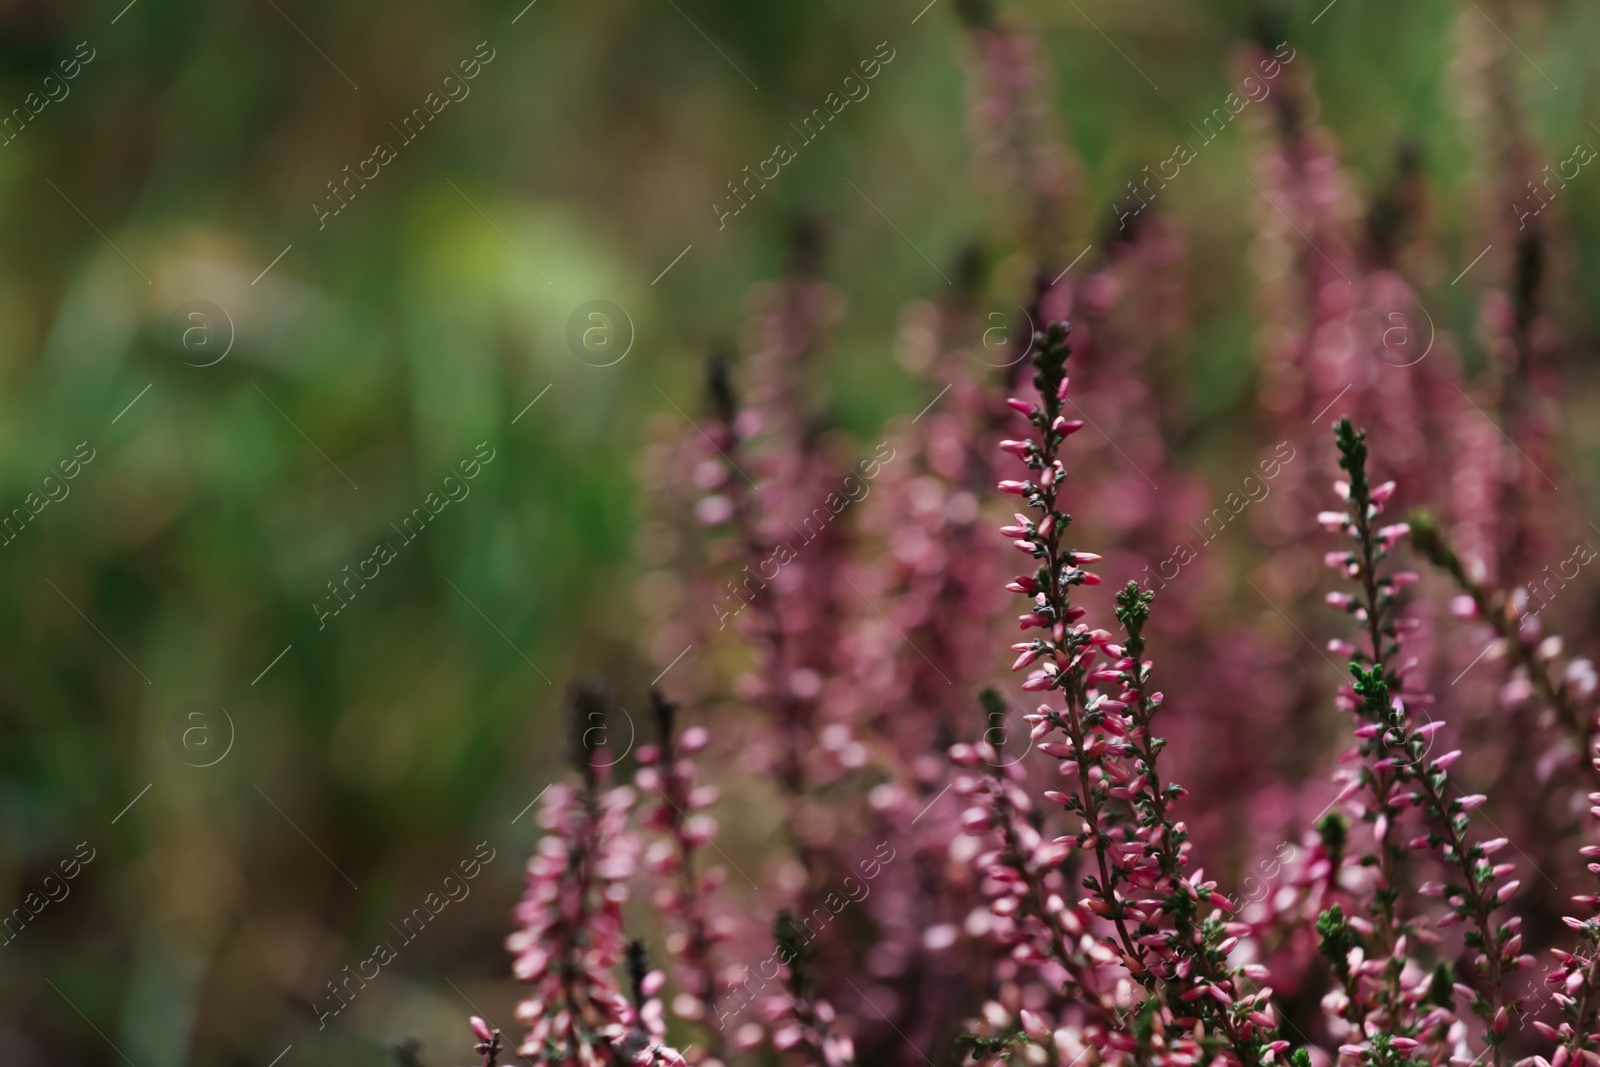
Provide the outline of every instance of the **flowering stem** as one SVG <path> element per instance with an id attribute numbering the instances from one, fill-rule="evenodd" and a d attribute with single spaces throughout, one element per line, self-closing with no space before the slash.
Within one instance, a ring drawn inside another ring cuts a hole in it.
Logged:
<path id="1" fill-rule="evenodd" d="M 668 807 L 660 815 L 667 824 L 676 851 L 681 909 L 686 928 L 686 942 L 679 957 L 693 987 L 691 991 L 701 1006 L 701 1018 L 716 1018 L 717 985 L 712 955 L 713 941 L 706 915 L 706 885 L 694 869 L 695 851 L 700 841 L 692 831 L 687 814 L 694 804 L 691 796 L 692 770 L 684 774 L 683 754 L 679 750 L 675 721 L 678 705 L 652 686 L 650 698 L 658 732 L 660 789 Z M 720 1061 L 725 1053 L 721 1028 L 708 1028 L 706 1036 L 709 1053 Z"/>
<path id="2" fill-rule="evenodd" d="M 1124 904 L 1116 889 L 1119 879 L 1114 873 L 1108 860 L 1111 838 L 1101 829 L 1105 786 L 1090 779 L 1090 767 L 1099 761 L 1087 754 L 1088 731 L 1085 724 L 1088 699 L 1081 679 L 1076 679 L 1068 692 L 1067 732 L 1079 757 L 1076 762 L 1080 788 L 1081 813 L 1086 825 L 1086 833 L 1093 835 L 1094 851 L 1100 876 L 1098 888 L 1100 897 L 1106 905 L 1123 949 L 1125 962 L 1132 974 L 1147 987 L 1153 984 L 1153 979 L 1143 961 L 1143 954 L 1133 941 L 1127 928 Z"/>
<path id="3" fill-rule="evenodd" d="M 1146 1020 L 1169 1016 L 1200 1045 L 1207 1060 L 1220 1049 L 1245 1067 L 1259 1065 L 1275 1029 L 1273 1018 L 1258 1006 L 1270 993 L 1240 999 L 1226 961 L 1236 932 L 1213 915 L 1197 923 L 1198 905 L 1214 901 L 1212 883 L 1196 885 L 1182 873 L 1182 830 L 1167 820 L 1167 800 L 1182 793 L 1178 786 L 1162 787 L 1154 766 L 1162 742 L 1147 731 L 1160 694 L 1146 694 L 1147 666 L 1139 662 L 1149 598 L 1133 586 L 1119 598 L 1119 617 L 1129 632 L 1129 648 L 1117 648 L 1109 632 L 1074 623 L 1086 613 L 1068 602 L 1072 586 L 1099 584 L 1100 578 L 1082 568 L 1099 560 L 1099 555 L 1062 548 L 1062 536 L 1072 517 L 1060 509 L 1061 484 L 1067 474 L 1058 457 L 1064 439 L 1084 424 L 1061 415 L 1066 392 L 1067 325 L 1053 322 L 1035 338 L 1034 379 L 1038 403 L 1013 398 L 1007 403 L 1033 423 L 1034 439 L 1003 441 L 1000 446 L 1036 474 L 1028 481 L 1001 481 L 1000 490 L 1021 497 L 1039 516 L 1017 515 L 1017 525 L 1001 530 L 1017 548 L 1041 563 L 1034 575 L 1017 577 L 1007 589 L 1032 597 L 1031 611 L 1020 618 L 1023 631 L 1038 627 L 1049 635 L 1014 645 L 1016 671 L 1041 661 L 1022 686 L 1029 691 L 1061 691 L 1064 711 L 1043 704 L 1029 719 L 1035 741 L 1059 728 L 1067 743 L 1048 741 L 1041 750 L 1062 760 L 1061 772 L 1076 778 L 1075 791 L 1045 794 L 1082 818 L 1077 847 L 1093 851 L 1098 875 L 1082 880 L 1091 895 L 1082 906 L 1109 921 L 1116 935 L 1103 937 L 1104 946 L 1118 952 L 1128 973 L 1148 990 Z M 1108 800 L 1126 798 L 1140 821 L 1136 831 L 1113 825 Z M 1161 899 L 1130 904 L 1119 886 L 1153 884 Z M 1109 682 L 1121 685 L 1120 696 L 1110 699 L 1094 687 Z M 1157 916 L 1170 912 L 1176 928 L 1163 930 Z M 1102 652 L 1115 661 L 1113 668 L 1095 666 Z M 1147 858 L 1155 855 L 1160 876 L 1152 878 Z M 1130 754 L 1139 760 L 1134 773 L 1125 764 Z M 1151 961 L 1159 961 L 1166 974 L 1156 974 Z M 1219 896 L 1216 907 L 1232 910 Z"/>
<path id="4" fill-rule="evenodd" d="M 1158 754 L 1167 742 L 1150 731 L 1153 720 L 1162 703 L 1162 694 L 1149 692 L 1153 666 L 1141 658 L 1146 646 L 1143 630 L 1154 595 L 1132 581 L 1116 595 L 1117 615 L 1127 636 L 1117 664 L 1123 689 L 1118 699 L 1130 707 L 1133 726 L 1126 736 L 1137 758 L 1137 777 L 1130 787 L 1139 816 L 1147 853 L 1156 860 L 1166 891 L 1163 910 L 1172 917 L 1175 936 L 1169 944 L 1191 963 L 1186 976 L 1176 967 L 1171 977 L 1192 989 L 1206 987 L 1232 991 L 1232 980 L 1225 967 L 1226 952 L 1214 946 L 1212 933 L 1196 923 L 1196 896 L 1192 896 L 1181 853 L 1187 830 L 1168 819 L 1168 803 L 1185 792 L 1175 782 L 1163 787 L 1157 765 Z M 1230 1009 L 1216 1007 L 1208 995 L 1195 998 L 1196 1012 L 1225 1034 L 1231 1047 L 1247 1067 L 1259 1062 L 1261 1051 L 1274 1034 L 1274 1028 L 1252 1022 L 1249 1034 Z"/>
<path id="5" fill-rule="evenodd" d="M 1100 878 L 1097 890 L 1113 923 L 1130 969 L 1142 981 L 1148 981 L 1141 955 L 1130 936 L 1107 852 L 1111 842 L 1101 827 L 1105 787 L 1092 781 L 1090 769 L 1099 759 L 1090 730 L 1096 710 L 1088 698 L 1086 674 L 1095 652 L 1088 636 L 1079 629 L 1068 630 L 1068 622 L 1083 613 L 1069 606 L 1070 587 L 1077 584 L 1097 584 L 1100 579 L 1080 569 L 1077 564 L 1096 561 L 1099 557 L 1062 550 L 1062 538 L 1072 518 L 1057 507 L 1065 471 L 1058 457 L 1066 437 L 1082 427 L 1083 422 L 1066 420 L 1061 412 L 1068 384 L 1064 364 L 1070 353 L 1067 324 L 1053 322 L 1037 337 L 1034 383 L 1041 403 L 1012 402 L 1012 406 L 1028 415 L 1040 434 L 1038 442 L 1011 442 L 1012 449 L 1030 468 L 1040 472 L 1037 483 L 1002 483 L 1001 489 L 1012 492 L 1025 485 L 1022 494 L 1043 516 L 1026 542 L 1030 554 L 1044 561 L 1033 582 L 1038 592 L 1034 612 L 1024 618 L 1024 629 L 1031 625 L 1049 626 L 1053 642 L 1038 649 L 1052 654 L 1046 668 L 1053 687 L 1063 690 L 1067 715 L 1054 717 L 1072 742 L 1080 787 L 1076 808 L 1091 836 Z"/>
<path id="6" fill-rule="evenodd" d="M 1545 977 L 1545 983 L 1557 988 L 1553 995 L 1564 1017 L 1559 1029 L 1536 1019 L 1533 1025 L 1546 1037 L 1561 1043 L 1551 1062 L 1536 1056 L 1539 1067 L 1587 1067 L 1595 1058 L 1597 1001 L 1600 997 L 1600 921 L 1593 916 L 1600 907 L 1600 895 L 1583 894 L 1572 897 L 1591 917 L 1562 916 L 1563 924 L 1577 932 L 1580 943 L 1573 953 L 1552 949 L 1560 964 Z M 1588 861 L 1589 873 L 1600 875 L 1600 845 L 1584 845 L 1579 851 Z M 1590 816 L 1600 817 L 1600 793 L 1590 793 Z"/>
<path id="7" fill-rule="evenodd" d="M 999 761 L 1002 743 L 989 742 L 995 758 L 986 762 L 986 776 L 989 782 L 992 816 L 998 823 L 1004 845 L 1012 867 L 1028 890 L 1024 899 L 1027 909 L 1045 927 L 1049 940 L 1049 955 L 1066 970 L 1083 995 L 1099 1007 L 1109 1017 L 1114 1011 L 1103 999 L 1091 977 L 1092 965 L 1071 947 L 1059 910 L 1050 906 L 1050 891 L 1044 881 L 1045 864 L 1035 861 L 1036 850 L 1028 849 L 1016 821 L 1021 814 L 1009 799 L 1001 768 L 1009 765 Z M 993 689 L 988 689 L 979 694 L 991 725 L 984 737 L 1003 737 L 1003 732 L 994 728 L 1003 723 L 1006 707 L 1000 695 Z"/>
<path id="8" fill-rule="evenodd" d="M 1335 427 L 1341 467 L 1350 475 L 1345 491 L 1353 514 L 1339 517 L 1347 533 L 1359 543 L 1359 558 L 1354 562 L 1365 600 L 1348 605 L 1366 622 L 1372 647 L 1371 668 L 1364 668 L 1358 658 L 1350 664 L 1359 714 L 1370 724 L 1362 732 L 1373 744 L 1372 751 L 1389 753 L 1372 766 L 1373 783 L 1388 823 L 1380 836 L 1387 844 L 1400 806 L 1393 790 L 1410 782 L 1418 789 L 1408 799 L 1418 805 L 1431 825 L 1430 833 L 1411 842 L 1413 847 L 1442 848 L 1443 858 L 1457 868 L 1465 884 L 1443 887 L 1453 912 L 1441 924 L 1470 920 L 1474 929 L 1466 935 L 1467 946 L 1480 949 L 1482 978 L 1488 986 L 1489 997 L 1473 992 L 1472 1008 L 1490 1024 L 1485 1035 L 1496 1067 L 1502 1063 L 1505 1034 L 1509 1019 L 1502 986 L 1507 958 L 1514 956 L 1521 941 L 1509 924 L 1495 928 L 1491 913 L 1514 893 L 1519 883 L 1511 881 L 1496 889 L 1495 881 L 1511 871 L 1510 865 L 1492 867 L 1488 859 L 1491 849 L 1467 842 L 1468 810 L 1484 801 L 1482 796 L 1446 800 L 1447 769 L 1458 753 L 1423 763 L 1432 731 L 1443 725 L 1436 721 L 1424 729 L 1412 729 L 1401 690 L 1401 676 L 1387 665 L 1401 650 L 1394 621 L 1385 622 L 1396 601 L 1396 576 L 1380 575 L 1377 567 L 1397 539 L 1410 530 L 1405 524 L 1375 529 L 1374 520 L 1393 491 L 1393 482 L 1374 488 L 1367 479 L 1365 435 L 1356 431 L 1347 418 Z M 1398 962 L 1391 958 L 1391 1012 L 1398 1001 Z M 1387 918 L 1392 918 L 1393 902 L 1379 897 Z"/>
<path id="9" fill-rule="evenodd" d="M 1591 956 L 1583 967 L 1580 994 L 1572 1010 L 1573 1026 L 1565 1044 L 1571 1062 L 1576 1063 L 1587 1059 L 1583 1053 L 1595 1042 L 1592 1027 L 1596 1014 L 1595 995 L 1600 982 L 1600 945 L 1591 937 L 1589 945 Z"/>
<path id="10" fill-rule="evenodd" d="M 788 681 L 794 651 L 774 605 L 769 600 L 756 610 L 758 642 L 766 647 L 762 662 L 767 705 L 781 740 L 777 779 L 784 792 L 790 813 L 786 820 L 795 854 L 811 881 L 818 867 L 815 851 L 800 830 L 806 791 L 803 755 L 810 747 L 809 724 L 804 703 L 792 695 Z M 708 366 L 708 386 L 718 425 L 713 432 L 712 443 L 727 464 L 741 478 L 730 480 L 728 492 L 733 502 L 732 526 L 744 552 L 752 562 L 771 558 L 773 548 L 761 534 L 760 504 L 753 484 L 745 486 L 741 461 L 750 462 L 738 429 L 738 403 L 726 361 L 714 358 Z"/>
<path id="11" fill-rule="evenodd" d="M 1383 502 L 1374 499 L 1374 492 L 1366 473 L 1367 448 L 1364 434 L 1357 433 L 1348 419 L 1342 419 L 1336 427 L 1336 439 L 1341 455 L 1339 464 L 1350 476 L 1348 495 L 1352 516 L 1351 531 L 1359 546 L 1358 574 L 1363 598 L 1357 608 L 1365 617 L 1373 676 L 1385 687 L 1385 698 L 1376 713 L 1379 719 L 1388 714 L 1387 687 L 1398 687 L 1399 677 L 1385 667 L 1400 648 L 1384 627 L 1384 617 L 1393 600 L 1381 584 L 1378 569 L 1383 553 L 1374 521 Z M 1376 762 L 1370 770 L 1372 790 L 1384 831 L 1378 832 L 1380 885 L 1373 894 L 1380 921 L 1375 927 L 1378 951 L 1390 961 L 1386 971 L 1386 1010 L 1393 1020 L 1400 1003 L 1401 961 L 1394 959 L 1394 950 L 1405 928 L 1395 909 L 1398 892 L 1396 882 L 1403 857 L 1391 831 L 1402 813 L 1391 801 L 1398 776 L 1388 773 L 1383 761 Z M 1399 726 L 1403 734 L 1405 726 L 1403 712 Z M 1351 666 L 1360 679 L 1358 663 Z"/>
<path id="12" fill-rule="evenodd" d="M 1419 511 L 1409 515 L 1412 543 L 1435 566 L 1449 573 L 1466 595 L 1470 597 L 1477 615 L 1490 624 L 1517 665 L 1523 669 L 1540 698 L 1555 711 L 1561 726 L 1577 743 L 1584 758 L 1579 759 L 1591 788 L 1600 788 L 1600 770 L 1587 755 L 1591 747 L 1592 729 L 1587 717 L 1579 707 L 1572 691 L 1552 678 L 1547 663 L 1536 654 L 1536 649 L 1522 641 L 1522 614 L 1503 592 L 1489 589 L 1471 577 L 1441 530 L 1428 513 Z"/>

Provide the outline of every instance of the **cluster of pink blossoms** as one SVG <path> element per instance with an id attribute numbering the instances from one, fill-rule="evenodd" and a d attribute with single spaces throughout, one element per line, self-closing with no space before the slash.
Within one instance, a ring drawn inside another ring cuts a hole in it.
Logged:
<path id="1" fill-rule="evenodd" d="M 1031 511 L 1001 532 L 1040 566 L 1007 587 L 1031 601 L 1020 628 L 1045 633 L 1014 645 L 1016 670 L 1034 668 L 1021 688 L 1058 696 L 1026 716 L 1032 742 L 1058 762 L 1061 787 L 1044 790 L 1043 798 L 1062 807 L 1082 825 L 1077 832 L 1046 842 L 1031 817 L 1032 804 L 1014 772 L 989 742 L 952 748 L 952 758 L 965 768 L 988 763 L 987 778 L 957 780 L 961 793 L 984 799 L 963 816 L 967 832 L 990 833 L 993 848 L 978 859 L 987 874 L 992 934 L 1010 949 L 1012 963 L 1038 971 L 1038 981 L 1016 995 L 1017 1040 L 1044 1044 L 1069 1057 L 1092 1045 L 1103 1060 L 1191 1064 L 1218 1059 L 1247 1067 L 1273 1062 L 1290 1044 L 1277 1036 L 1271 989 L 1248 990 L 1246 982 L 1266 976 L 1263 968 L 1228 962 L 1247 926 L 1226 919 L 1233 906 L 1200 871 L 1187 871 L 1187 829 L 1168 810 L 1185 792 L 1175 783 L 1163 783 L 1157 765 L 1163 742 L 1150 728 L 1164 697 L 1151 688 L 1153 665 L 1142 657 L 1152 594 L 1131 583 L 1116 596 L 1122 639 L 1080 621 L 1088 611 L 1069 602 L 1073 587 L 1099 585 L 1100 577 L 1085 569 L 1101 557 L 1062 545 L 1072 517 L 1060 508 L 1066 469 L 1058 454 L 1067 437 L 1084 426 L 1061 413 L 1068 394 L 1066 325 L 1054 322 L 1036 338 L 1035 401 L 1012 399 L 1007 403 L 1033 425 L 1033 436 L 1000 444 L 1030 470 L 1029 479 L 1001 481 L 1000 491 L 1022 498 Z M 1088 895 L 1069 906 L 1064 871 L 1071 856 Z M 975 1052 L 1000 1053 L 1009 1037 L 1002 1032 L 976 1038 Z M 991 717 L 1001 719 L 1004 706 L 992 700 Z M 1009 1018 L 1006 1004 L 993 1017 Z"/>
<path id="2" fill-rule="evenodd" d="M 675 922 L 666 943 L 681 991 L 673 1000 L 673 1014 L 690 1021 L 716 1017 L 721 985 L 714 959 L 715 948 L 730 934 L 730 919 L 711 914 L 711 898 L 726 880 L 722 867 L 699 872 L 694 861 L 699 850 L 714 841 L 717 821 L 704 812 L 718 799 L 716 785 L 696 785 L 693 756 L 705 748 L 709 735 L 703 726 L 692 727 L 677 734 L 675 718 L 678 706 L 654 690 L 651 695 L 659 741 L 642 747 L 636 755 L 640 766 L 634 781 L 641 791 L 661 798 L 644 816 L 643 825 L 660 836 L 645 849 L 646 866 L 665 880 L 652 900 L 659 912 Z M 712 1036 L 712 1055 L 721 1055 L 721 1028 Z"/>
<path id="3" fill-rule="evenodd" d="M 726 363 L 713 376 L 712 415 L 650 453 L 696 519 L 681 538 L 659 522 L 639 542 L 654 569 L 636 595 L 658 625 L 647 646 L 704 726 L 676 731 L 670 704 L 656 698 L 660 740 L 637 753 L 638 811 L 589 758 L 580 787 L 552 795 L 512 950 L 535 991 L 519 1013 L 533 1030 L 519 1051 L 535 1063 L 671 1063 L 666 1016 L 691 1063 L 968 1063 L 1489 1067 L 1600 1067 L 1600 893 L 1565 902 L 1577 853 L 1600 875 L 1600 846 L 1573 847 L 1585 791 L 1598 788 L 1594 666 L 1565 655 L 1546 604 L 1570 579 L 1495 589 L 1530 576 L 1569 515 L 1540 488 L 1554 466 L 1553 328 L 1539 301 L 1544 238 L 1519 242 L 1510 280 L 1484 298 L 1487 379 L 1468 383 L 1447 332 L 1422 331 L 1428 281 L 1422 177 L 1404 152 L 1393 185 L 1364 205 L 1317 113 L 1308 58 L 1281 50 L 1270 102 L 1242 120 L 1275 131 L 1254 168 L 1261 199 L 1260 415 L 1286 443 L 1281 466 L 1225 498 L 1171 459 L 1193 416 L 1156 361 L 1181 359 L 1183 300 L 1172 286 L 1177 227 L 1151 210 L 1068 277 L 1061 235 L 1075 164 L 1054 135 L 1040 50 L 980 0 L 964 0 L 973 134 L 989 188 L 1010 198 L 1005 285 L 1034 276 L 1030 323 L 1081 315 L 1070 400 L 1063 325 L 1032 337 L 1033 363 L 998 373 L 983 325 L 985 253 L 974 243 L 941 305 L 923 304 L 904 332 L 918 340 L 929 405 L 890 424 L 875 455 L 836 427 L 819 371 L 845 299 L 823 279 L 817 230 L 800 230 L 790 277 L 752 289 L 744 337 L 750 406 L 739 409 Z M 991 641 L 1002 562 L 979 535 L 996 462 L 1027 469 L 999 486 L 1023 504 L 1005 534 L 1034 566 L 1006 588 L 1027 598 L 1015 663 L 1031 712 L 987 689 L 980 719 L 971 699 L 1003 670 Z M 1362 633 L 1330 642 L 1327 663 L 1303 653 L 1322 545 L 1309 521 L 1336 452 L 1348 475 L 1323 523 L 1349 540 L 1324 561 L 1355 585 L 1328 598 Z M 1462 559 L 1427 519 L 1379 525 L 1398 488 L 1367 483 L 1365 443 L 1347 423 L 1332 442 L 1304 428 L 1338 406 L 1374 428 L 1387 468 L 1449 519 Z M 1088 421 L 1078 493 L 1094 497 L 1087 540 L 1145 584 L 1097 591 L 1099 555 L 1066 547 L 1063 444 Z M 622 903 L 641 844 L 628 819 L 651 836 L 642 851 L 667 973 L 628 956 Z M 1330 784 L 1318 768 L 1328 662 L 1353 665 L 1335 700 L 1356 738 Z M 1381 565 L 1406 542 L 1456 580 L 1455 618 L 1430 627 L 1430 582 Z M 720 834 L 692 757 L 709 743 L 718 784 L 742 801 Z M 903 855 L 883 876 L 859 874 L 863 842 L 885 838 Z M 996 382 L 1032 370 L 1038 397 L 999 406 Z M 1146 622 L 1171 696 L 1161 738 Z M 756 873 L 727 894 L 708 848 Z M 668 572 L 699 548 L 710 558 L 696 585 Z M 1019 413 L 1032 429 L 991 458 L 1000 427 Z M 478 1050 L 492 1067 L 500 1036 L 475 1020 Z M 1259 612 L 1266 625 L 1226 625 L 1228 609 Z M 1531 963 L 1548 950 L 1557 963 L 1540 983 Z M 1247 44 L 1240 61 L 1260 71 L 1266 54 Z M 631 998 L 611 974 L 628 962 Z"/>
<path id="4" fill-rule="evenodd" d="M 1338 802 L 1363 797 L 1351 806 L 1354 816 L 1369 824 L 1372 849 L 1357 862 L 1377 875 L 1352 894 L 1349 917 L 1336 903 L 1317 921 L 1321 945 L 1343 987 L 1323 1000 L 1326 1011 L 1349 1025 L 1340 1055 L 1360 1063 L 1380 1061 L 1395 1052 L 1424 1062 L 1441 1062 L 1466 1045 L 1452 1005 L 1458 999 L 1483 1020 L 1485 1047 L 1498 1065 L 1516 1004 L 1506 998 L 1505 976 L 1534 962 L 1521 950 L 1520 917 L 1498 921 L 1494 915 L 1518 890 L 1514 864 L 1493 861 L 1505 839 L 1471 840 L 1468 813 L 1487 799 L 1481 795 L 1450 795 L 1449 769 L 1461 756 L 1459 749 L 1432 756 L 1433 737 L 1448 724 L 1426 713 L 1434 699 L 1406 680 L 1415 663 L 1405 656 L 1405 636 L 1419 627 L 1415 620 L 1396 617 L 1400 591 L 1418 579 L 1412 572 L 1386 573 L 1379 565 L 1411 527 L 1405 523 L 1377 526 L 1377 519 L 1396 490 L 1393 481 L 1374 486 L 1367 480 L 1367 440 L 1344 418 L 1335 428 L 1341 466 L 1350 477 L 1335 486 L 1348 508 L 1318 516 L 1324 526 L 1343 531 L 1355 547 L 1328 554 L 1327 563 L 1358 583 L 1355 594 L 1329 593 L 1329 604 L 1351 613 L 1364 630 L 1364 647 L 1336 641 L 1331 648 L 1349 658 L 1352 684 L 1339 690 L 1338 707 L 1355 715 L 1359 745 Z M 1407 880 L 1408 852 L 1432 853 L 1449 880 L 1424 882 L 1417 890 L 1423 896 L 1444 897 L 1449 908 L 1428 928 L 1400 911 L 1401 891 Z M 1439 945 L 1437 930 L 1462 925 L 1473 973 L 1456 978 L 1444 960 L 1430 972 L 1407 954 L 1413 944 Z"/>
<path id="5" fill-rule="evenodd" d="M 618 1060 L 639 1066 L 683 1063 L 681 1055 L 663 1044 L 665 1029 L 659 1001 L 653 999 L 663 983 L 659 972 L 642 973 L 642 957 L 635 954 L 630 968 L 639 972 L 632 1003 L 618 987 L 613 970 L 629 952 L 621 911 L 638 861 L 639 843 L 627 824 L 635 793 L 626 785 L 600 791 L 611 765 L 603 743 L 606 696 L 594 687 L 579 685 L 573 695 L 574 749 L 582 781 L 578 788 L 556 783 L 546 790 L 538 821 L 546 832 L 527 868 L 527 888 L 513 915 L 520 928 L 507 938 L 515 977 L 534 989 L 517 1007 L 516 1015 L 529 1029 L 517 1052 L 540 1063 L 592 1067 L 612 1067 Z"/>

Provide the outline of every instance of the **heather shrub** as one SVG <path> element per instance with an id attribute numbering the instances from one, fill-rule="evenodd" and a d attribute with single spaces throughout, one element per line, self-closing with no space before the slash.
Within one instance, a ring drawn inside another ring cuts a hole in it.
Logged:
<path id="1" fill-rule="evenodd" d="M 1547 573 L 1578 524 L 1552 494 L 1558 429 L 1543 230 L 1520 231 L 1504 285 L 1481 294 L 1490 367 L 1469 379 L 1447 331 L 1415 332 L 1422 305 L 1415 159 L 1401 152 L 1392 186 L 1362 208 L 1317 112 L 1312 69 L 1287 41 L 1241 45 L 1234 66 L 1271 85 L 1238 120 L 1252 141 L 1260 220 L 1258 448 L 1243 476 L 1215 492 L 1173 452 L 1183 411 L 1150 354 L 1182 331 L 1181 238 L 1137 188 L 1082 269 L 1062 265 L 1060 232 L 1076 174 L 1042 98 L 1047 78 L 1031 41 L 977 5 L 963 5 L 975 165 L 1033 279 L 1018 326 L 997 346 L 981 315 L 982 249 L 964 255 L 946 294 L 908 306 L 895 349 L 926 386 L 927 407 L 888 422 L 874 441 L 843 433 L 820 417 L 813 390 L 845 303 L 828 281 L 819 226 L 797 226 L 787 273 L 751 291 L 742 356 L 721 350 L 708 361 L 704 405 L 679 436 L 650 445 L 652 514 L 682 537 L 675 565 L 695 611 L 640 633 L 641 647 L 700 650 L 651 695 L 655 738 L 626 762 L 584 742 L 583 722 L 607 711 L 595 688 L 574 690 L 573 784 L 550 790 L 511 947 L 516 978 L 530 985 L 508 1053 L 539 1064 L 934 1063 L 1328 1065 L 1597 1064 L 1596 813 L 1595 668 L 1552 631 L 1544 610 L 1595 555 L 1583 542 Z M 472 1021 L 486 1065 L 502 1054 L 501 1035 Z M 1241 560 L 1241 526 L 1268 555 Z M 1242 597 L 1257 615 L 1218 610 Z"/>

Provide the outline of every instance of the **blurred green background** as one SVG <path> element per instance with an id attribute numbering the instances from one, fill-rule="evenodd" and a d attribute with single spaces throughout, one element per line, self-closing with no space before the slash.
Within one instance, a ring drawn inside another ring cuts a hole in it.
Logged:
<path id="1" fill-rule="evenodd" d="M 9 1064 L 257 1064 L 382 1063 L 409 1036 L 430 1065 L 468 1061 L 465 1017 L 475 1006 L 509 1031 L 515 990 L 501 943 L 536 829 L 520 812 L 560 772 L 558 706 L 568 678 L 603 672 L 635 706 L 663 664 L 637 652 L 634 459 L 644 426 L 702 413 L 698 369 L 708 345 L 737 335 L 748 286 L 780 272 L 794 219 L 813 215 L 830 233 L 827 275 L 850 301 L 828 364 L 830 418 L 861 433 L 925 400 L 890 352 L 902 305 L 939 294 L 962 246 L 982 238 L 997 262 L 1009 251 L 1004 209 L 974 184 L 953 1 L 735 3 L 731 0 L 237 1 L 0 2 L 0 109 L 30 107 L 74 53 L 94 56 L 0 151 L 0 509 L 61 492 L 0 549 L 0 900 L 14 908 L 86 843 L 95 858 L 0 951 L 0 1063 Z M 1473 3 L 1321 1 L 1284 9 L 1286 34 L 1308 63 L 1351 176 L 1368 193 L 1389 180 L 1402 138 L 1422 147 L 1440 256 L 1428 304 L 1474 366 L 1475 290 L 1447 283 L 1477 250 L 1471 143 L 1450 69 Z M 1029 0 L 1000 7 L 1002 17 L 1036 33 L 1049 63 L 1059 132 L 1080 161 L 1068 255 L 1106 226 L 1114 196 L 1229 92 L 1229 58 L 1256 16 L 1249 4 Z M 1253 399 L 1248 132 L 1235 127 L 1207 149 L 1158 204 L 1188 242 L 1189 328 L 1173 357 L 1188 410 L 1177 461 L 1196 470 L 1234 446 Z M 1482 1 L 1529 59 L 1510 66 L 1530 130 L 1554 160 L 1589 139 L 1600 7 Z M 496 851 L 464 902 L 452 905 L 325 1030 L 307 1004 L 483 841 Z M 896 53 L 870 89 L 721 230 L 709 205 L 883 41 Z M 1565 197 L 1560 294 L 1573 350 L 1588 349 L 1600 288 L 1599 178 L 1586 175 Z M 315 205 L 451 73 L 483 43 L 493 60 L 320 229 Z M 495 457 L 340 613 L 318 623 L 338 580 L 468 458 Z M 631 320 L 632 348 L 613 366 L 578 359 L 566 337 L 575 310 L 609 300 Z M 95 457 L 69 482 L 45 481 L 83 442 Z M 1575 403 L 1592 414 L 1592 380 L 1580 367 Z M 1576 419 L 1578 445 L 1600 445 Z"/>

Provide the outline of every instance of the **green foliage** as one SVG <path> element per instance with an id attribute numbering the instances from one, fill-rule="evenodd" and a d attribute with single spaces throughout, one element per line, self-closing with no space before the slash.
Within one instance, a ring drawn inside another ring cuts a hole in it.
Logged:
<path id="1" fill-rule="evenodd" d="M 1334 904 L 1317 918 L 1316 929 L 1319 939 L 1318 950 L 1326 958 L 1341 981 L 1348 982 L 1351 976 L 1348 959 L 1350 950 L 1363 944 L 1360 935 L 1347 921 L 1339 904 Z"/>
<path id="2" fill-rule="evenodd" d="M 1332 857 L 1336 857 L 1342 854 L 1348 837 L 1349 821 L 1343 814 L 1336 811 L 1330 811 L 1316 824 L 1322 843 Z"/>
<path id="3" fill-rule="evenodd" d="M 1009 1061 L 1016 1046 L 1028 1042 L 1027 1035 L 1020 1030 L 987 1036 L 965 1031 L 958 1033 L 953 1041 L 952 1062 L 956 1064 L 964 1063 L 969 1054 L 974 1061 L 990 1057 L 996 1057 Z"/>

